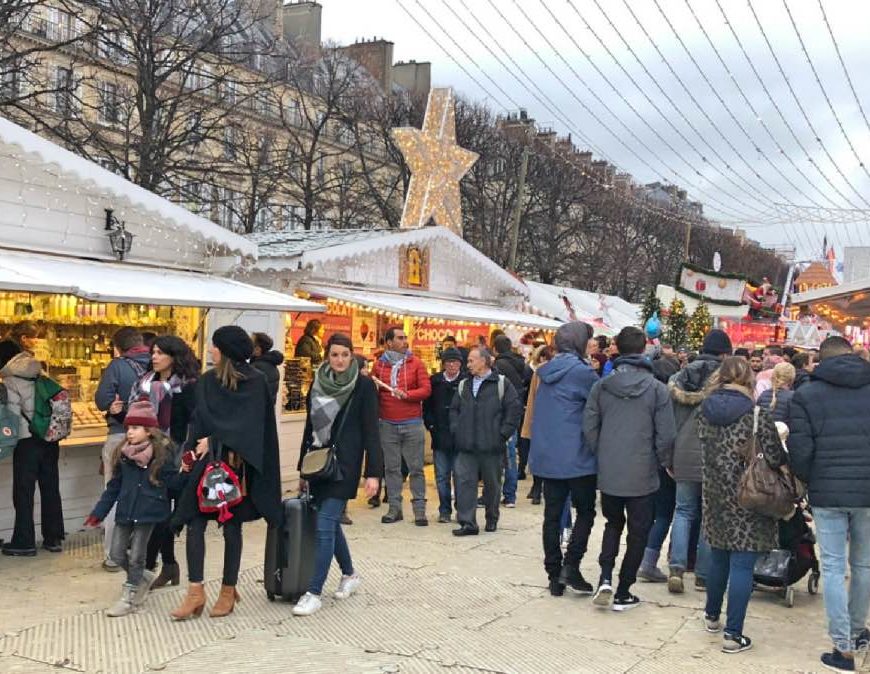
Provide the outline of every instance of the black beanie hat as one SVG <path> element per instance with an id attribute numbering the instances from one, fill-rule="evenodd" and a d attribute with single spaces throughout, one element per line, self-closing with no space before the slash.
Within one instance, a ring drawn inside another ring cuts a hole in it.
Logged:
<path id="1" fill-rule="evenodd" d="M 212 340 L 213 344 L 217 347 L 224 356 L 235 362 L 241 362 L 249 360 L 253 354 L 253 343 L 251 338 L 245 330 L 238 326 L 234 325 L 227 325 L 219 328 L 214 332 Z"/>
<path id="2" fill-rule="evenodd" d="M 723 330 L 717 329 L 712 329 L 707 334 L 704 339 L 701 351 L 703 353 L 714 355 L 731 355 L 732 351 L 732 344 L 730 338 Z"/>
<path id="3" fill-rule="evenodd" d="M 442 363 L 453 360 L 461 363 L 463 360 L 462 354 L 457 348 L 449 347 L 441 352 L 441 358 Z"/>

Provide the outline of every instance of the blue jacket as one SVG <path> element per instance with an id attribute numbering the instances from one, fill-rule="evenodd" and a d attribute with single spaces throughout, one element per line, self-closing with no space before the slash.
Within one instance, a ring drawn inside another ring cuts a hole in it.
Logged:
<path id="1" fill-rule="evenodd" d="M 126 405 L 129 399 L 131 391 L 138 381 L 142 373 L 148 370 L 150 362 L 150 353 L 146 350 L 136 353 L 129 353 L 113 359 L 106 368 L 101 377 L 95 395 L 95 402 L 98 409 L 106 413 L 106 418 L 109 434 L 118 434 L 126 432 L 123 423 L 126 410 L 117 415 L 108 415 L 108 409 L 117 395 Z"/>
<path id="2" fill-rule="evenodd" d="M 575 354 L 560 353 L 554 359 L 538 368 L 539 383 L 534 404 L 529 465 L 531 472 L 537 477 L 553 479 L 564 479 L 597 474 L 597 458 L 584 443 L 583 432 L 583 416 L 586 403 L 592 388 L 598 380 L 595 371 Z"/>
<path id="3" fill-rule="evenodd" d="M 141 468 L 134 462 L 123 456 L 100 499 L 91 514 L 101 521 L 105 519 L 114 504 L 117 503 L 115 518 L 116 523 L 125 524 L 156 524 L 167 520 L 171 513 L 168 489 L 180 490 L 186 481 L 186 474 L 180 472 L 170 461 L 162 467 L 159 474 L 160 486 L 153 485 L 149 479 L 150 467 Z"/>

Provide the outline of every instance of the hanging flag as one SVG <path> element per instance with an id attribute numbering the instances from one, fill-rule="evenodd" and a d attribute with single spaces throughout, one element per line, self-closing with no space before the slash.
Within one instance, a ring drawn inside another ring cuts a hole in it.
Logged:
<path id="1" fill-rule="evenodd" d="M 823 244 L 822 257 L 824 260 L 827 256 L 828 245 L 827 240 L 827 236 L 825 235 L 823 239 Z"/>
<path id="2" fill-rule="evenodd" d="M 825 258 L 826 259 L 828 268 L 832 276 L 836 270 L 836 257 L 833 245 L 827 251 Z"/>

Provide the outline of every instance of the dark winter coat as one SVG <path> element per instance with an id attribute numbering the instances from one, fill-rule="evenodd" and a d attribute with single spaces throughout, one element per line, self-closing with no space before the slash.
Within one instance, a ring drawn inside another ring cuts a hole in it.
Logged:
<path id="1" fill-rule="evenodd" d="M 257 358 L 251 359 L 251 364 L 265 376 L 273 404 L 276 404 L 280 383 L 280 372 L 278 368 L 284 361 L 284 355 L 280 351 L 272 350 Z"/>
<path id="2" fill-rule="evenodd" d="M 590 451 L 583 438 L 583 413 L 589 395 L 598 378 L 594 370 L 574 353 L 560 353 L 550 361 L 539 367 L 536 372 L 539 380 L 534 406 L 529 463 L 529 469 L 537 477 L 555 479 L 565 479 L 597 474 L 597 463 L 595 454 Z"/>
<path id="3" fill-rule="evenodd" d="M 788 422 L 790 414 L 790 408 L 791 402 L 794 392 L 789 389 L 778 389 L 776 397 L 776 403 L 773 410 L 770 409 L 773 398 L 773 389 L 767 389 L 758 397 L 757 404 L 761 407 L 770 411 L 775 421 Z"/>
<path id="4" fill-rule="evenodd" d="M 652 370 L 656 379 L 662 383 L 667 384 L 673 376 L 680 372 L 680 364 L 678 359 L 672 356 L 668 356 L 662 355 L 652 361 Z"/>
<path id="5" fill-rule="evenodd" d="M 246 363 L 239 363 L 235 366 L 243 376 L 235 392 L 225 388 L 220 383 L 214 370 L 207 371 L 198 381 L 196 387 L 196 406 L 190 436 L 185 446 L 188 450 L 194 447 L 198 439 L 208 437 L 221 449 L 222 457 L 233 451 L 243 462 L 242 472 L 247 485 L 247 497 L 231 511 L 245 521 L 264 517 L 270 525 L 279 523 L 282 517 L 278 435 L 274 408 L 263 374 Z M 195 463 L 186 487 L 180 497 L 173 518 L 173 527 L 178 528 L 186 524 L 199 514 L 196 489 L 208 462 L 208 454 Z"/>
<path id="6" fill-rule="evenodd" d="M 303 334 L 296 346 L 294 356 L 296 358 L 306 357 L 310 359 L 312 367 L 317 367 L 323 360 L 323 347 L 317 339 L 309 335 Z"/>
<path id="7" fill-rule="evenodd" d="M 745 470 L 745 460 L 748 455 L 754 421 L 753 402 L 748 396 L 734 390 L 717 390 L 704 401 L 699 419 L 699 426 L 703 463 L 703 530 L 707 541 L 711 547 L 725 550 L 765 552 L 777 547 L 777 523 L 775 519 L 753 513 L 741 507 L 737 502 L 738 483 Z M 779 467 L 785 462 L 785 455 L 771 413 L 761 408 L 756 439 L 756 452 L 762 452 L 771 467 Z"/>
<path id="8" fill-rule="evenodd" d="M 149 369 L 151 355 L 146 346 L 138 350 L 132 350 L 119 357 L 112 360 L 102 374 L 94 397 L 97 408 L 106 413 L 106 420 L 109 434 L 119 434 L 125 432 L 123 422 L 126 412 L 115 415 L 108 414 L 108 409 L 114 401 L 116 394 L 126 404 L 129 400 L 133 389 L 138 382 L 142 374 Z"/>
<path id="9" fill-rule="evenodd" d="M 159 485 L 154 485 L 150 480 L 150 467 L 141 468 L 134 462 L 123 456 L 115 467 L 112 476 L 91 514 L 102 522 L 116 503 L 115 522 L 121 524 L 155 524 L 166 521 L 171 516 L 169 490 L 180 490 L 186 482 L 186 474 L 182 473 L 170 462 L 164 464 L 158 474 Z"/>
<path id="10" fill-rule="evenodd" d="M 506 449 L 506 442 L 516 432 L 521 419 L 522 407 L 515 388 L 505 377 L 503 398 L 499 400 L 498 390 L 499 374 L 494 371 L 481 383 L 477 396 L 473 395 L 473 377 L 466 378 L 451 403 L 450 414 L 450 427 L 456 451 L 481 454 L 503 454 Z"/>
<path id="11" fill-rule="evenodd" d="M 805 384 L 810 382 L 811 378 L 811 374 L 807 371 L 803 369 L 796 370 L 795 379 L 791 389 L 796 390 Z"/>
<path id="12" fill-rule="evenodd" d="M 677 374 L 668 384 L 673 403 L 677 436 L 675 440 L 672 459 L 670 463 L 676 481 L 700 482 L 702 478 L 701 469 L 701 447 L 697 429 L 698 407 L 704 399 L 704 388 L 709 378 L 722 365 L 719 358 L 709 354 L 701 354 Z"/>
<path id="13" fill-rule="evenodd" d="M 654 377 L 651 363 L 644 355 L 617 358 L 614 371 L 593 386 L 584 411 L 584 434 L 589 450 L 598 456 L 598 488 L 605 494 L 623 497 L 640 497 L 656 492 L 659 487 L 659 467 L 668 461 L 675 435 L 673 412 L 667 387 Z"/>
<path id="14" fill-rule="evenodd" d="M 350 400 L 339 412 L 333 423 L 333 428 L 336 432 L 344 424 L 340 434 L 334 440 L 342 479 L 335 482 L 312 481 L 309 486 L 316 501 L 326 498 L 351 499 L 356 498 L 361 476 L 378 478 L 383 475 L 384 466 L 379 431 L 378 397 L 375 385 L 367 376 L 359 375 Z M 297 469 L 301 471 L 302 459 L 312 447 L 313 439 L 309 405 L 309 412 L 304 430 L 299 462 Z"/>
<path id="15" fill-rule="evenodd" d="M 522 404 L 525 404 L 533 373 L 530 367 L 523 358 L 519 354 L 512 352 L 497 355 L 495 359 L 494 368 L 498 373 L 504 375 L 513 385 L 517 393 Z"/>
<path id="16" fill-rule="evenodd" d="M 453 437 L 450 431 L 450 407 L 460 382 L 463 378 L 462 373 L 451 382 L 446 380 L 443 372 L 434 375 L 430 378 L 432 390 L 431 396 L 424 402 L 423 409 L 425 425 L 432 435 L 432 447 L 434 451 L 449 453 L 455 453 Z"/>
<path id="17" fill-rule="evenodd" d="M 811 381 L 796 391 L 792 399 L 789 424 L 790 432 L 788 443 L 792 467 L 796 475 L 807 484 L 810 504 L 819 507 L 870 508 L 870 392 L 870 365 L 859 356 L 850 354 L 824 360 L 812 372 Z"/>

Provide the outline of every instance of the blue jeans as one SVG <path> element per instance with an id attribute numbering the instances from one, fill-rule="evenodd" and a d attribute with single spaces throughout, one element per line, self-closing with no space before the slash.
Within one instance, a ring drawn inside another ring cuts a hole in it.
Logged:
<path id="1" fill-rule="evenodd" d="M 647 549 L 655 550 L 656 554 L 660 552 L 672 523 L 675 507 L 675 483 L 665 470 L 660 468 L 659 471 L 660 485 L 655 498 L 655 519 L 647 541 Z"/>
<path id="2" fill-rule="evenodd" d="M 515 432 L 507 442 L 507 464 L 505 469 L 503 489 L 502 491 L 504 499 L 506 503 L 516 503 L 516 498 L 518 482 L 517 453 L 517 446 L 518 434 Z"/>
<path id="3" fill-rule="evenodd" d="M 709 570 L 707 577 L 707 599 L 705 611 L 706 615 L 715 618 L 720 617 L 726 586 L 728 591 L 727 614 L 725 633 L 732 635 L 742 635 L 748 605 L 753 587 L 753 570 L 759 553 L 752 551 L 733 551 L 711 548 Z"/>
<path id="4" fill-rule="evenodd" d="M 687 568 L 690 536 L 693 523 L 701 521 L 702 511 L 702 495 L 700 482 L 677 481 L 676 486 L 676 503 L 671 535 L 671 551 L 669 566 L 683 571 Z M 705 579 L 707 575 L 708 559 L 710 551 L 702 532 L 699 537 L 695 573 L 696 577 Z"/>
<path id="5" fill-rule="evenodd" d="M 317 503 L 317 519 L 315 569 L 307 591 L 317 596 L 321 594 L 334 556 L 340 567 L 343 575 L 348 576 L 353 575 L 354 571 L 349 548 L 340 523 L 341 514 L 347 503 L 347 499 L 325 498 Z"/>
<path id="6" fill-rule="evenodd" d="M 853 651 L 853 640 L 864 629 L 870 603 L 870 508 L 827 508 L 815 507 L 813 513 L 821 556 L 822 586 L 828 622 L 829 634 L 835 647 L 842 652 Z M 845 579 L 847 547 L 849 556 L 850 582 L 847 590 Z"/>
<path id="7" fill-rule="evenodd" d="M 455 470 L 456 454 L 452 452 L 436 451 L 434 453 L 435 475 L 436 484 L 439 500 L 439 514 L 450 516 L 452 513 L 452 501 L 456 486 Z"/>

